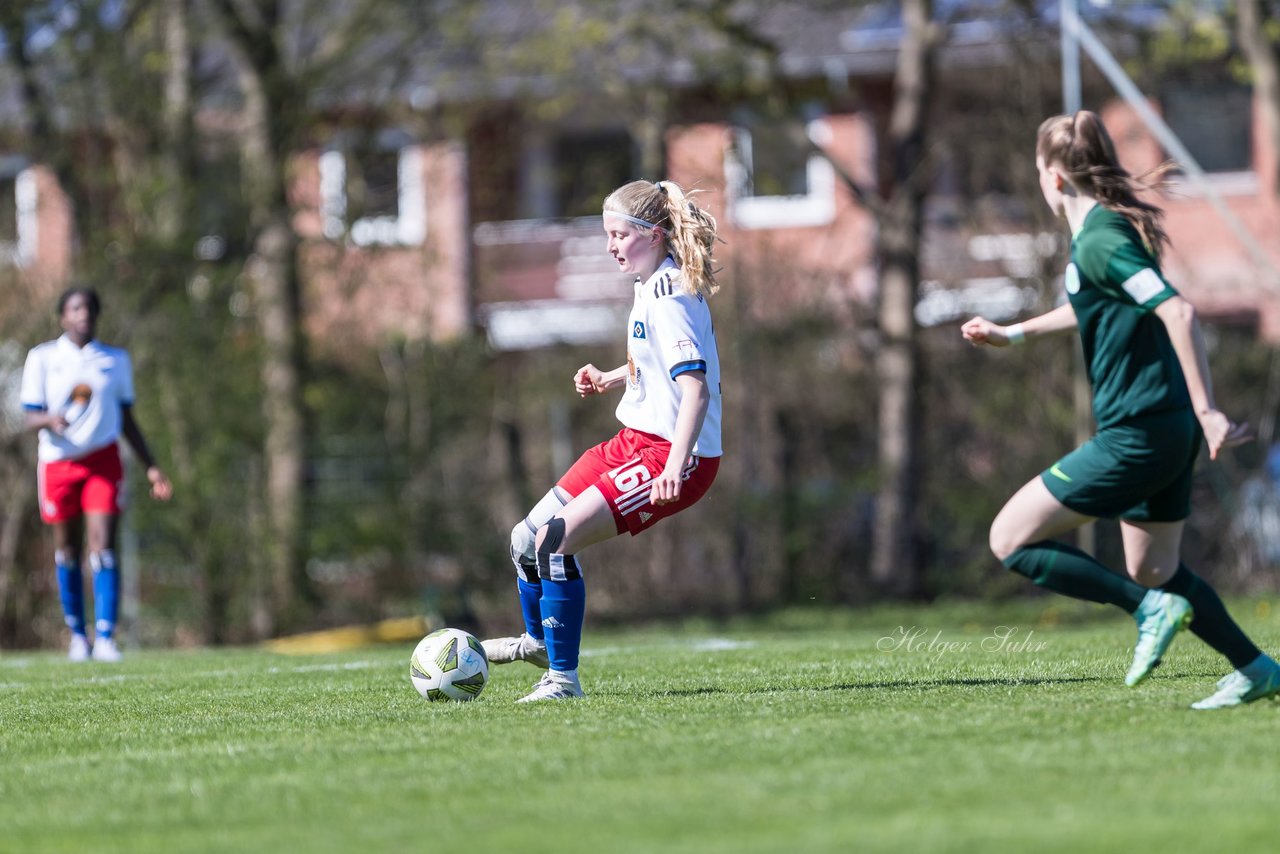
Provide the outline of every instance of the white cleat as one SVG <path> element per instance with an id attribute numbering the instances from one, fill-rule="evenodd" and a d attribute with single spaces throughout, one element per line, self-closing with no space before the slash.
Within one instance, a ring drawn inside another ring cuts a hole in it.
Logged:
<path id="1" fill-rule="evenodd" d="M 73 662 L 82 662 L 90 659 L 91 651 L 91 647 L 86 636 L 81 634 L 73 634 L 68 649 L 68 659 Z"/>
<path id="2" fill-rule="evenodd" d="M 1191 705 L 1196 710 L 1213 710 L 1238 706 L 1269 698 L 1280 698 L 1280 665 L 1269 658 L 1260 656 L 1249 668 L 1255 674 L 1251 676 L 1239 669 L 1218 680 L 1216 693 Z"/>
<path id="3" fill-rule="evenodd" d="M 538 640 L 525 633 L 518 637 L 496 638 L 482 641 L 482 646 L 490 664 L 504 664 L 519 661 L 526 661 L 540 668 L 549 668 L 549 661 L 545 641 Z"/>
<path id="4" fill-rule="evenodd" d="M 580 698 L 585 696 L 575 670 L 565 674 L 558 671 L 548 670 L 529 694 L 516 701 L 522 703 Z"/>
<path id="5" fill-rule="evenodd" d="M 92 660 L 99 662 L 104 662 L 113 663 L 122 661 L 122 653 L 111 638 L 103 638 L 97 640 L 93 647 L 92 654 Z"/>

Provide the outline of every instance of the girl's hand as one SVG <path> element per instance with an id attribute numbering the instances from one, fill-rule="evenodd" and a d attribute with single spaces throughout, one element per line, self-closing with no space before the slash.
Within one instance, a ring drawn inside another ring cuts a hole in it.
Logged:
<path id="1" fill-rule="evenodd" d="M 1219 410 L 1210 409 L 1198 415 L 1208 448 L 1211 460 L 1215 459 L 1220 450 L 1237 446 L 1252 441 L 1254 437 L 1247 423 L 1237 424 Z"/>
<path id="2" fill-rule="evenodd" d="M 656 506 L 675 502 L 679 499 L 683 485 L 682 472 L 683 466 L 678 465 L 673 469 L 669 463 L 659 476 L 653 480 L 650 495 L 650 503 Z"/>
<path id="3" fill-rule="evenodd" d="M 991 346 L 1000 347 L 1007 346 L 1010 342 L 1006 327 L 995 324 L 981 316 L 973 318 L 962 325 L 961 330 L 964 339 L 975 346 L 986 344 Z"/>
<path id="4" fill-rule="evenodd" d="M 608 390 L 604 383 L 604 374 L 591 363 L 582 367 L 575 373 L 574 380 L 575 389 L 580 396 L 584 398 L 593 394 L 601 394 Z"/>
<path id="5" fill-rule="evenodd" d="M 165 474 L 156 466 L 152 465 L 146 471 L 147 478 L 151 485 L 151 495 L 154 499 L 162 501 L 168 501 L 171 497 L 173 492 L 171 483 Z"/>

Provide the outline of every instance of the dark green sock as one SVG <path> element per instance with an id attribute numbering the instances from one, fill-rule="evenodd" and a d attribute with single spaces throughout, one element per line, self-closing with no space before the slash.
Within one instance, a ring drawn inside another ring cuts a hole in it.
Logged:
<path id="1" fill-rule="evenodd" d="M 1083 551 L 1057 541 L 1041 541 L 1017 549 L 1002 562 L 1006 567 L 1028 578 L 1039 586 L 1073 598 L 1114 605 L 1133 615 L 1148 590 L 1129 579 L 1110 570 Z"/>
<path id="2" fill-rule="evenodd" d="M 1189 570 L 1184 564 L 1180 564 L 1178 570 L 1161 589 L 1184 597 L 1190 602 L 1194 610 L 1194 617 L 1189 629 L 1207 644 L 1227 658 L 1236 669 L 1240 669 L 1258 657 L 1261 653 L 1230 616 L 1220 598 L 1209 584 Z"/>

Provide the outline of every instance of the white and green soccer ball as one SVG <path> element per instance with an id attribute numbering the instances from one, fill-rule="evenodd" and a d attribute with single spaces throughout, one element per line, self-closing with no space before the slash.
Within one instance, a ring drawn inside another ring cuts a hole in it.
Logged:
<path id="1" fill-rule="evenodd" d="M 410 661 L 410 679 L 417 691 L 429 701 L 469 701 L 479 695 L 487 683 L 489 671 L 489 663 L 480 641 L 468 632 L 453 628 L 445 628 L 430 633 L 417 644 Z"/>

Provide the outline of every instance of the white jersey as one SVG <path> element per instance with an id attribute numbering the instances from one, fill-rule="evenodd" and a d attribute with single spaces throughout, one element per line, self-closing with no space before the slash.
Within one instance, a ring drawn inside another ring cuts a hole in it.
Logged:
<path id="1" fill-rule="evenodd" d="M 22 376 L 20 398 L 25 410 L 61 413 L 69 424 L 62 436 L 43 428 L 39 434 L 38 460 L 45 462 L 79 458 L 115 442 L 120 435 L 122 420 L 121 407 L 133 405 L 134 394 L 131 361 L 126 351 L 91 340 L 81 349 L 65 336 L 43 343 L 29 351 Z"/>
<path id="2" fill-rule="evenodd" d="M 682 373 L 696 370 L 704 372 L 710 397 L 701 430 L 690 453 L 702 457 L 721 456 L 721 405 L 720 368 L 712 320 L 706 300 L 700 295 L 690 295 L 683 290 L 679 268 L 669 256 L 646 282 L 636 281 L 634 304 L 629 317 L 626 390 L 615 414 L 625 426 L 671 440 L 674 436 L 681 395 L 675 378 Z"/>

